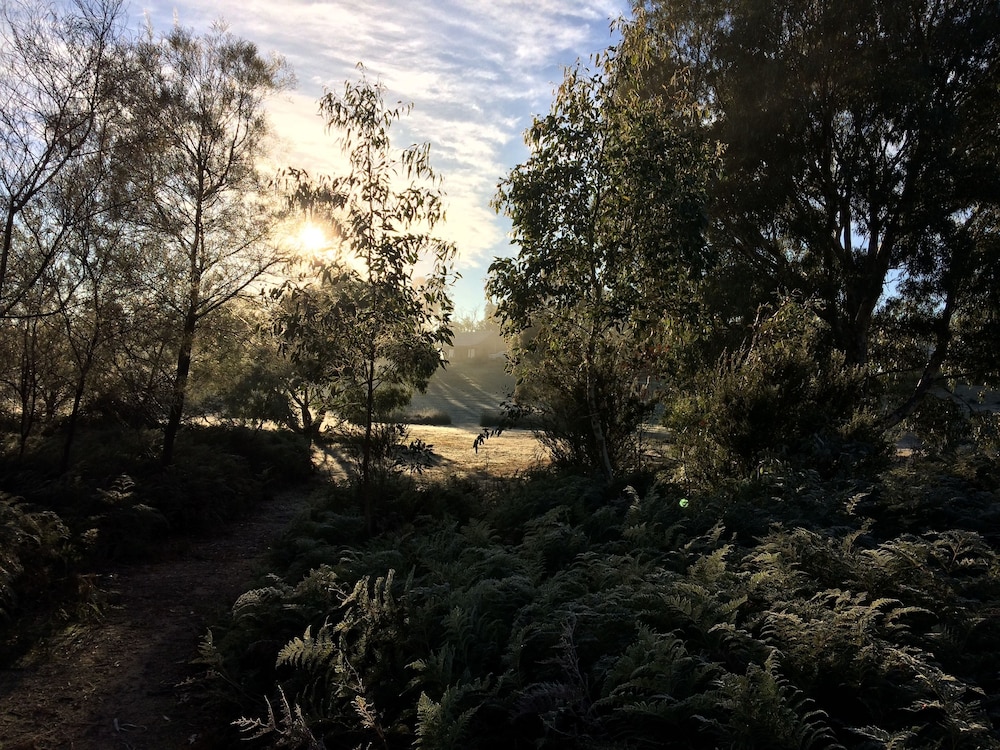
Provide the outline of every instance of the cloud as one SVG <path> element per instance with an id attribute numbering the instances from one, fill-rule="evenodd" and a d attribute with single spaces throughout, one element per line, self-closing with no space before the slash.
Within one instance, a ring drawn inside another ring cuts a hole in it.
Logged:
<path id="1" fill-rule="evenodd" d="M 413 112 L 393 130 L 397 145 L 430 142 L 432 164 L 444 179 L 449 218 L 440 233 L 458 244 L 465 287 L 481 296 L 481 276 L 493 255 L 511 253 L 505 238 L 506 222 L 488 207 L 499 179 L 527 154 L 521 138 L 533 115 L 546 112 L 564 67 L 605 48 L 612 42 L 611 21 L 627 12 L 628 0 L 336 0 L 329 2 L 294 0 L 222 0 L 209 5 L 190 0 L 170 4 L 148 3 L 145 7 L 158 31 L 167 30 L 175 8 L 181 24 L 201 32 L 214 20 L 225 19 L 233 33 L 256 43 L 262 51 L 282 54 L 297 76 L 297 88 L 268 107 L 283 143 L 274 160 L 316 172 L 329 171 L 337 162 L 336 144 L 317 115 L 317 102 L 326 90 L 341 91 L 345 80 L 357 80 L 356 63 L 363 62 L 371 79 L 381 79 L 387 88 L 387 102 L 413 102 Z M 459 307 L 481 306 L 481 299 L 456 301 Z"/>

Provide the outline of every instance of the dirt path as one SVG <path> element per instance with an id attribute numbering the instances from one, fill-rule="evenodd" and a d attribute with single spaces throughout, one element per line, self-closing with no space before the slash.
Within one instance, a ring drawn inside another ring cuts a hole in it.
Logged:
<path id="1" fill-rule="evenodd" d="M 112 606 L 107 608 L 103 620 L 71 626 L 13 670 L 0 671 L 0 750 L 165 750 L 215 747 L 204 730 L 211 726 L 180 684 L 196 672 L 190 663 L 209 622 L 242 593 L 253 578 L 262 555 L 295 514 L 308 502 L 306 490 L 287 492 L 258 506 L 252 515 L 231 525 L 222 535 L 207 539 L 190 539 L 159 562 L 126 566 L 110 582 Z"/>

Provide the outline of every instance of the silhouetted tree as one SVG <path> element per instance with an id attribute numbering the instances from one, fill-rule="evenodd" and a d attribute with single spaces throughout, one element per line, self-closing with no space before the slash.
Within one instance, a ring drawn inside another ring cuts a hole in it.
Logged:
<path id="1" fill-rule="evenodd" d="M 996 208 L 1000 199 L 1000 5 L 990 0 L 816 3 L 809 0 L 709 0 L 705 2 L 644 1 L 635 3 L 638 21 L 627 31 L 632 41 L 652 52 L 643 90 L 652 91 L 663 81 L 682 81 L 701 108 L 704 131 L 725 147 L 724 169 L 712 188 L 710 241 L 725 262 L 726 276 L 717 279 L 746 302 L 741 313 L 730 309 L 723 318 L 745 322 L 756 314 L 757 305 L 790 294 L 818 301 L 818 309 L 848 367 L 888 370 L 886 331 L 909 331 L 921 353 L 913 396 L 888 416 L 888 425 L 905 417 L 953 360 L 952 343 L 962 321 L 995 322 L 995 294 L 986 290 L 998 271 Z M 880 313 L 886 294 L 895 295 L 887 318 Z"/>
<path id="2" fill-rule="evenodd" d="M 292 357 L 313 369 L 312 381 L 328 388 L 338 414 L 358 424 L 362 428 L 360 473 L 362 500 L 368 531 L 375 529 L 374 463 L 380 420 L 409 401 L 413 388 L 422 389 L 442 362 L 441 349 L 451 339 L 450 320 L 453 307 L 447 292 L 455 246 L 430 234 L 445 214 L 438 179 L 429 161 L 429 144 L 414 145 L 399 152 L 392 147 L 388 128 L 411 108 L 406 106 L 385 107 L 383 84 L 370 82 L 363 73 L 359 83 L 346 82 L 342 94 L 326 93 L 319 106 L 330 130 L 339 136 L 350 167 L 348 172 L 295 192 L 295 197 L 306 199 L 310 211 L 333 215 L 339 228 L 338 255 L 316 261 L 318 280 L 288 286 L 288 311 L 281 327 Z"/>

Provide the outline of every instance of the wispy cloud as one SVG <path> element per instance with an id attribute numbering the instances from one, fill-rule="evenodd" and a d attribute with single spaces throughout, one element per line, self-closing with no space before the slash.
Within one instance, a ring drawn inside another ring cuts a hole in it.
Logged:
<path id="1" fill-rule="evenodd" d="M 383 80 L 389 99 L 414 103 L 414 111 L 397 130 L 398 143 L 430 142 L 433 167 L 443 176 L 448 199 L 448 221 L 441 234 L 455 241 L 460 251 L 459 269 L 465 278 L 457 291 L 457 304 L 467 309 L 482 304 L 482 276 L 492 256 L 509 253 L 503 221 L 488 207 L 499 179 L 526 154 L 520 139 L 532 116 L 546 111 L 564 67 L 607 47 L 612 42 L 611 22 L 627 11 L 628 0 L 336 0 L 327 3 L 304 0 L 222 0 L 209 5 L 193 0 L 179 0 L 171 4 L 152 2 L 143 6 L 157 30 L 166 30 L 175 11 L 180 24 L 200 31 L 216 20 L 225 20 L 233 32 L 285 57 L 297 76 L 297 89 L 270 106 L 283 145 L 277 159 L 321 173 L 335 163 L 336 147 L 317 114 L 317 102 L 325 90 L 340 91 L 344 81 L 357 79 L 356 63 L 363 62 L 370 77 Z"/>

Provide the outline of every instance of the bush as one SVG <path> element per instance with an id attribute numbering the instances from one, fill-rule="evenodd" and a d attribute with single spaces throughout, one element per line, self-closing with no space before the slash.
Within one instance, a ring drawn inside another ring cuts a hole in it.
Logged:
<path id="1" fill-rule="evenodd" d="M 150 555 L 168 535 L 213 529 L 244 512 L 265 497 L 271 485 L 304 481 L 312 475 L 311 447 L 305 438 L 286 432 L 216 427 L 191 427 L 181 432 L 175 465 L 164 469 L 158 459 L 158 432 L 108 428 L 80 431 L 70 473 L 62 477 L 57 472 L 63 443 L 58 435 L 34 441 L 25 457 L 4 456 L 7 488 L 19 493 L 34 506 L 57 512 L 71 531 L 77 551 L 93 562 L 108 559 L 133 559 Z"/>
<path id="2" fill-rule="evenodd" d="M 72 572 L 75 553 L 70 529 L 56 513 L 31 507 L 20 498 L 0 493 L 0 667 L 5 666 L 25 649 L 40 632 L 51 628 L 49 607 L 61 596 L 67 602 L 81 592 L 71 590 L 75 581 Z M 27 611 L 40 611 L 45 613 L 40 622 L 28 624 L 24 619 Z"/>
<path id="3" fill-rule="evenodd" d="M 0 498 L 0 621 L 6 620 L 17 609 L 21 595 L 28 593 L 36 594 L 44 591 L 55 576 L 66 569 L 71 549 L 69 544 L 70 532 L 57 514 L 47 511 L 33 510 L 20 498 L 2 494 Z"/>
<path id="4" fill-rule="evenodd" d="M 310 442 L 306 436 L 286 430 L 259 430 L 246 427 L 219 427 L 191 428 L 184 439 L 196 445 L 206 446 L 214 450 L 220 449 L 246 460 L 252 475 L 265 481 L 283 484 L 305 481 L 313 475 L 312 452 Z"/>
<path id="5" fill-rule="evenodd" d="M 453 422 L 451 415 L 446 412 L 439 410 L 424 410 L 415 412 L 401 413 L 390 420 L 405 424 L 414 425 L 443 426 L 450 426 Z"/>
<path id="6" fill-rule="evenodd" d="M 828 328 L 808 306 L 786 301 L 771 318 L 764 322 L 746 348 L 723 357 L 714 371 L 703 373 L 693 389 L 668 402 L 665 423 L 673 432 L 686 476 L 715 481 L 727 477 L 746 477 L 774 460 L 814 469 L 827 477 L 877 471 L 885 466 L 889 448 L 872 415 L 866 412 L 861 399 L 865 384 L 862 372 L 845 367 L 842 355 L 830 348 Z"/>

